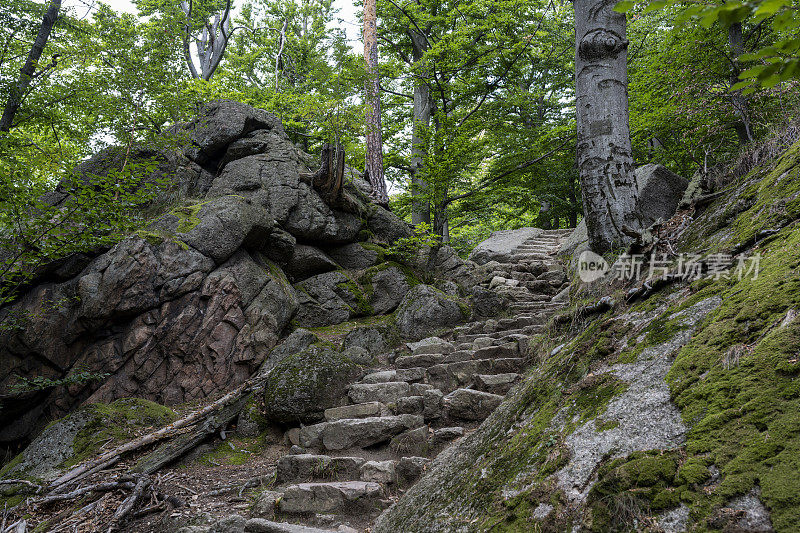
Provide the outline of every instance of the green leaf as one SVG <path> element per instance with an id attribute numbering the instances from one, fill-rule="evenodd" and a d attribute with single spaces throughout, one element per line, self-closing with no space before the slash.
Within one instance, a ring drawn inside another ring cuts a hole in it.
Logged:
<path id="1" fill-rule="evenodd" d="M 754 14 L 755 16 L 764 18 L 772 16 L 789 3 L 785 0 L 765 0 L 759 5 Z"/>
<path id="2" fill-rule="evenodd" d="M 758 77 L 765 68 L 765 65 L 758 65 L 746 70 L 739 74 L 739 79 L 745 79 L 754 78 Z"/>
<path id="3" fill-rule="evenodd" d="M 627 0 L 623 0 L 615 4 L 614 11 L 621 13 L 626 13 L 632 9 L 636 5 L 636 1 Z"/>
<path id="4" fill-rule="evenodd" d="M 669 2 L 666 0 L 654 0 L 647 5 L 643 12 L 644 13 L 648 13 L 659 10 L 666 6 Z"/>

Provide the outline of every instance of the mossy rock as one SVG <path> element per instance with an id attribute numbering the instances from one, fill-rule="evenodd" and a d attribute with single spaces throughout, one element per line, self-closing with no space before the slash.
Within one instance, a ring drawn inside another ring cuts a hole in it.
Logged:
<path id="1" fill-rule="evenodd" d="M 408 339 L 420 339 L 443 328 L 455 326 L 467 320 L 471 313 L 469 306 L 458 298 L 446 294 L 439 290 L 427 285 L 417 285 L 406 295 L 395 313 L 398 329 L 401 335 Z"/>
<path id="2" fill-rule="evenodd" d="M 325 343 L 316 343 L 300 352 L 286 357 L 275 366 L 265 384 L 263 401 L 265 417 L 271 421 L 282 424 L 299 423 L 311 423 L 321 420 L 325 409 L 339 405 L 346 394 L 348 385 L 361 375 L 360 367 L 335 350 L 332 346 Z"/>
<path id="3" fill-rule="evenodd" d="M 46 427 L 22 453 L 0 471 L 0 477 L 6 478 L 19 477 L 27 477 L 45 481 L 54 479 L 63 470 L 93 456 L 102 445 L 122 441 L 134 436 L 143 429 L 162 426 L 174 421 L 176 417 L 175 413 L 170 409 L 150 401 L 136 398 L 127 398 L 117 400 L 109 404 L 91 404 L 83 407 Z"/>

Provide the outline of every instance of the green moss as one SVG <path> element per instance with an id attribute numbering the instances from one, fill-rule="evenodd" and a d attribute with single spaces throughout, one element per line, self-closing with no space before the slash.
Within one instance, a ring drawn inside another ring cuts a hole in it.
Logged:
<path id="1" fill-rule="evenodd" d="M 364 249 L 376 252 L 377 254 L 376 263 L 383 263 L 385 260 L 386 249 L 382 246 L 374 243 L 366 242 L 359 242 L 358 244 Z"/>
<path id="2" fill-rule="evenodd" d="M 167 235 L 159 231 L 155 231 L 140 229 L 135 232 L 139 237 L 143 239 L 153 246 L 157 246 L 164 242 L 168 237 Z"/>
<path id="3" fill-rule="evenodd" d="M 748 492 L 757 483 L 761 488 L 761 498 L 772 513 L 773 524 L 780 532 L 800 523 L 800 478 L 795 474 L 800 468 L 800 370 L 797 360 L 800 349 L 800 325 L 797 321 L 781 326 L 788 309 L 800 309 L 800 229 L 786 229 L 762 251 L 761 270 L 757 279 L 747 278 L 715 283 L 699 291 L 717 290 L 722 298 L 722 306 L 706 319 L 687 345 L 679 353 L 667 377 L 675 401 L 690 429 L 685 450 L 689 456 L 685 473 L 686 480 L 695 482 L 703 476 L 698 465 L 712 462 L 721 470 L 721 482 L 711 491 L 689 489 L 689 496 L 693 498 L 692 513 L 699 521 L 732 497 Z M 750 347 L 738 357 L 731 357 L 731 351 L 739 346 Z"/>
<path id="4" fill-rule="evenodd" d="M 144 428 L 162 426 L 176 420 L 176 414 L 170 409 L 154 402 L 137 398 L 123 398 L 108 404 L 92 404 L 86 407 L 96 415 L 81 430 L 77 435 L 73 443 L 74 454 L 61 466 L 67 467 L 75 465 L 94 455 L 102 444 L 119 442 L 131 437 L 135 431 Z"/>
<path id="5" fill-rule="evenodd" d="M 253 437 L 251 438 L 230 438 L 222 442 L 212 451 L 202 455 L 197 461 L 201 464 L 209 466 L 243 465 L 263 451 L 264 445 L 262 437 Z"/>
<path id="6" fill-rule="evenodd" d="M 626 457 L 607 462 L 598 469 L 596 482 L 590 491 L 587 500 L 587 530 L 599 532 L 632 530 L 643 518 L 651 514 L 677 506 L 681 489 L 675 483 L 681 453 L 677 451 L 652 450 L 644 452 L 636 452 Z"/>
<path id="7" fill-rule="evenodd" d="M 370 304 L 368 295 L 355 279 L 352 278 L 348 270 L 340 270 L 347 277 L 347 281 L 342 282 L 337 284 L 337 288 L 349 294 L 356 302 L 355 307 L 351 307 L 351 311 L 354 316 L 370 316 L 374 314 L 374 310 Z"/>
<path id="8" fill-rule="evenodd" d="M 198 215 L 203 206 L 208 202 L 198 203 L 198 204 L 183 206 L 174 209 L 169 212 L 180 220 L 176 231 L 179 233 L 187 233 L 196 227 L 201 221 Z"/>
<path id="9" fill-rule="evenodd" d="M 596 423 L 596 427 L 598 432 L 608 431 L 615 428 L 619 426 L 619 421 L 615 420 L 598 419 Z"/>

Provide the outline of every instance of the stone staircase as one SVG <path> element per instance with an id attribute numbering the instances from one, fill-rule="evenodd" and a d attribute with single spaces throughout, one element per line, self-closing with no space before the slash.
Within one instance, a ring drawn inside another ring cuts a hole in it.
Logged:
<path id="1" fill-rule="evenodd" d="M 260 496 L 259 507 L 275 509 L 275 522 L 260 521 L 266 531 L 307 532 L 364 530 L 423 473 L 429 461 L 455 440 L 471 432 L 502 402 L 504 396 L 520 378 L 526 367 L 529 337 L 542 329 L 550 314 L 566 303 L 553 302 L 553 296 L 567 288 L 566 274 L 552 255 L 572 230 L 553 230 L 530 239 L 518 246 L 504 263 L 490 262 L 482 268 L 492 271 L 485 286 L 508 298 L 508 318 L 478 320 L 455 328 L 448 334 L 407 344 L 408 351 L 385 356 L 386 364 L 350 386 L 346 405 L 325 410 L 325 422 L 289 431 L 293 452 L 278 460 L 275 486 Z"/>

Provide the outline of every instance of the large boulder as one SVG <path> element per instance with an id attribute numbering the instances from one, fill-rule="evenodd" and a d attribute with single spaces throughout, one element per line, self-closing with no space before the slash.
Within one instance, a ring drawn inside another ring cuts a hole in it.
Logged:
<path id="1" fill-rule="evenodd" d="M 329 256 L 344 268 L 353 270 L 369 268 L 383 261 L 384 257 L 384 253 L 383 248 L 377 245 L 365 243 L 353 243 L 335 248 L 328 252 Z"/>
<path id="2" fill-rule="evenodd" d="M 376 267 L 367 272 L 362 283 L 368 284 L 369 304 L 374 314 L 385 314 L 394 311 L 411 288 L 418 281 L 397 264 L 386 263 L 386 264 Z"/>
<path id="3" fill-rule="evenodd" d="M 52 481 L 65 469 L 96 453 L 101 446 L 111 441 L 118 441 L 127 437 L 133 429 L 165 425 L 173 421 L 176 416 L 173 411 L 163 406 L 145 400 L 129 398 L 118 400 L 110 404 L 94 404 L 85 406 L 47 426 L 33 441 L 28 447 L 0 471 L 0 478 L 10 479 L 19 478 L 31 478 L 42 481 Z"/>
<path id="4" fill-rule="evenodd" d="M 384 244 L 391 244 L 401 238 L 408 238 L 413 236 L 413 230 L 409 224 L 394 215 L 389 211 L 381 207 L 375 207 L 368 219 L 368 226 L 373 234 L 373 238 L 377 241 Z"/>
<path id="5" fill-rule="evenodd" d="M 268 130 L 280 135 L 284 134 L 280 119 L 269 112 L 230 100 L 214 100 L 204 105 L 196 118 L 173 129 L 179 141 L 185 143 L 184 154 L 203 165 L 210 164 L 224 156 L 229 145 L 257 130 Z"/>
<path id="6" fill-rule="evenodd" d="M 16 441 L 39 429 L 44 420 L 58 418 L 83 401 L 106 402 L 133 395 L 165 404 L 193 401 L 224 391 L 248 378 L 262 361 L 298 308 L 295 293 L 280 269 L 258 254 L 252 255 L 240 248 L 221 265 L 185 244 L 169 238 L 153 243 L 131 236 L 91 262 L 80 274 L 65 282 L 36 285 L 16 302 L 0 310 L 0 315 L 27 316 L 27 327 L 0 332 L 0 389 L 9 390 L 19 376 L 25 378 L 42 377 L 58 380 L 81 374 L 100 375 L 102 380 L 79 380 L 74 384 L 4 398 L 4 408 L 0 416 L 0 441 Z"/>
<path id="7" fill-rule="evenodd" d="M 421 339 L 442 328 L 453 326 L 459 324 L 469 317 L 470 311 L 468 306 L 454 297 L 449 296 L 435 288 L 427 285 L 417 285 L 405 296 L 395 314 L 398 329 L 403 336 L 410 339 Z"/>
<path id="8" fill-rule="evenodd" d="M 490 261 L 506 262 L 509 261 L 514 250 L 529 239 L 539 236 L 543 231 L 543 229 L 527 227 L 514 230 L 503 230 L 493 232 L 490 237 L 476 246 L 470 254 L 469 259 L 480 265 L 484 264 Z"/>
<path id="9" fill-rule="evenodd" d="M 299 304 L 299 309 L 294 321 L 301 327 L 316 327 L 337 324 L 348 320 L 354 317 L 369 314 L 369 309 L 360 286 L 343 272 L 335 271 L 314 276 L 296 285 Z"/>
<path id="10" fill-rule="evenodd" d="M 264 415 L 270 420 L 280 423 L 316 422 L 323 419 L 325 409 L 337 406 L 346 395 L 348 385 L 361 375 L 360 367 L 345 357 L 331 346 L 321 343 L 316 343 L 299 352 L 288 356 L 276 364 L 270 373 L 264 386 Z"/>
<path id="11" fill-rule="evenodd" d="M 648 164 L 636 169 L 635 173 L 638 186 L 637 210 L 644 219 L 647 226 L 659 219 L 667 220 L 673 216 L 689 183 L 685 178 L 673 173 L 660 164 Z"/>
<path id="12" fill-rule="evenodd" d="M 292 281 L 301 281 L 314 275 L 329 272 L 338 269 L 339 265 L 329 256 L 321 250 L 312 246 L 304 245 L 296 245 L 293 252 L 292 256 L 284 267 L 284 270 Z"/>
<path id="13" fill-rule="evenodd" d="M 639 190 L 636 207 L 646 228 L 660 219 L 667 220 L 673 216 L 689 184 L 688 180 L 673 173 L 661 165 L 655 164 L 648 164 L 636 169 L 635 174 Z M 584 251 L 589 250 L 588 233 L 585 220 L 582 220 L 576 227 L 574 232 L 563 242 L 559 250 L 559 255 L 573 257 L 573 267 L 579 255 Z"/>
<path id="14" fill-rule="evenodd" d="M 214 181 L 208 193 L 209 197 L 233 194 L 248 198 L 255 204 L 265 209 L 282 227 L 300 239 L 313 242 L 346 243 L 354 241 L 363 225 L 362 219 L 356 214 L 338 210 L 327 205 L 311 186 L 301 181 L 299 175 L 301 163 L 294 147 L 287 137 L 275 135 L 273 146 L 269 153 L 244 157 L 228 163 Z"/>
<path id="15" fill-rule="evenodd" d="M 259 370 L 259 376 L 263 377 L 279 363 L 288 357 L 303 351 L 313 344 L 320 342 L 319 338 L 308 330 L 301 328 L 297 328 L 287 337 L 280 342 L 269 354 L 265 359 Z"/>
<path id="16" fill-rule="evenodd" d="M 367 351 L 371 355 L 377 355 L 386 351 L 387 347 L 386 335 L 381 329 L 373 327 L 356 327 L 349 332 L 345 337 L 343 341 L 343 348 L 347 349 L 354 348 L 361 348 Z"/>
<path id="17" fill-rule="evenodd" d="M 130 147 L 124 146 L 116 146 L 103 149 L 79 164 L 71 175 L 63 179 L 53 191 L 44 194 L 40 200 L 47 205 L 59 206 L 68 196 L 73 180 L 80 180 L 85 183 L 92 183 L 99 177 L 104 177 L 124 169 L 139 174 L 144 171 L 142 182 L 151 186 L 157 185 L 159 189 L 155 199 L 151 204 L 162 204 L 176 197 L 199 196 L 205 193 L 213 180 L 213 175 L 177 150 L 168 147 L 148 146 L 135 144 Z"/>
<path id="18" fill-rule="evenodd" d="M 220 264 L 227 260 L 237 249 L 244 245 L 257 249 L 269 239 L 275 224 L 267 212 L 238 196 L 224 196 L 197 205 L 177 208 L 164 215 L 150 227 L 154 230 L 164 232 L 185 243 Z"/>

